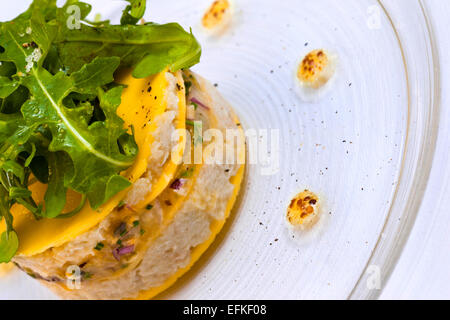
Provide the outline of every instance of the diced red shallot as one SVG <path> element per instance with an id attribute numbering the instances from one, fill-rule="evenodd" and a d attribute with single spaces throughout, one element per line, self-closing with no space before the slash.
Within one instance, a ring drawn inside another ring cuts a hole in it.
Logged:
<path id="1" fill-rule="evenodd" d="M 176 190 L 180 190 L 186 182 L 186 179 L 176 179 L 175 182 L 174 180 L 170 186 L 170 188 Z"/>
<path id="2" fill-rule="evenodd" d="M 194 97 L 190 99 L 191 102 L 196 104 L 200 106 L 201 107 L 202 107 L 207 110 L 210 110 L 210 108 L 196 98 Z"/>
<path id="3" fill-rule="evenodd" d="M 134 252 L 135 246 L 133 245 L 128 245 L 130 246 L 118 247 L 114 249 L 113 249 L 112 253 L 115 259 L 119 261 L 121 257 L 121 256 L 129 254 Z"/>

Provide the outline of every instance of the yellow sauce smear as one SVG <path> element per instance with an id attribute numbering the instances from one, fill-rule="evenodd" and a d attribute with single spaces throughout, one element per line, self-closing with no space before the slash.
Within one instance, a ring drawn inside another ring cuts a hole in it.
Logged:
<path id="1" fill-rule="evenodd" d="M 12 263 L 2 263 L 4 264 L 0 264 L 0 277 L 4 276 L 13 270 L 14 266 L 14 264 Z"/>
<path id="2" fill-rule="evenodd" d="M 140 146 L 139 153 L 134 165 L 129 170 L 139 177 L 147 170 L 148 164 L 148 159 L 151 153 L 150 150 L 154 137 L 151 133 L 155 131 L 158 127 L 158 122 L 154 121 L 156 116 L 163 113 L 167 106 L 167 90 L 168 82 L 166 78 L 166 73 L 163 72 L 155 76 L 155 79 L 147 81 L 142 81 L 142 79 L 136 79 L 129 75 L 125 78 L 124 82 L 129 86 L 124 91 L 122 97 L 122 102 L 117 111 L 117 112 L 127 123 L 133 123 L 137 144 Z M 143 209 L 159 195 L 168 185 L 174 176 L 179 166 L 177 162 L 170 158 L 165 164 L 161 175 L 152 181 L 152 187 L 143 200 L 133 207 L 137 209 Z M 178 113 L 174 121 L 175 128 L 179 130 L 184 130 L 186 125 L 185 121 L 186 117 L 186 106 L 184 82 L 180 71 L 176 73 L 178 91 L 177 95 L 179 103 Z M 170 154 L 176 158 L 182 158 L 185 147 L 185 136 L 180 135 L 178 142 Z M 157 100 L 163 100 L 159 105 L 159 109 L 145 107 L 152 106 Z"/>

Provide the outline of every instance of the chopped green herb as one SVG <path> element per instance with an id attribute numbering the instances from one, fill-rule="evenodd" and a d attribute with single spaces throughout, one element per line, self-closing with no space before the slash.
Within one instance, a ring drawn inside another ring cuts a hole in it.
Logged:
<path id="1" fill-rule="evenodd" d="M 135 227 L 139 226 L 140 222 L 137 220 L 133 222 L 133 227 Z"/>
<path id="2" fill-rule="evenodd" d="M 194 167 L 190 167 L 192 168 L 188 168 L 183 172 L 181 173 L 180 177 L 183 178 L 191 178 L 193 174 L 194 170 Z"/>
<path id="3" fill-rule="evenodd" d="M 142 236 L 146 231 L 143 229 L 140 230 L 140 235 Z"/>
<path id="4" fill-rule="evenodd" d="M 203 123 L 200 121 L 195 121 L 194 131 L 194 135 L 193 139 L 194 143 L 194 146 L 196 146 L 203 143 L 202 131 L 203 129 Z"/>
<path id="5" fill-rule="evenodd" d="M 194 107 L 194 110 L 197 110 L 198 106 L 198 104 L 194 102 L 191 101 L 191 103 Z"/>
<path id="6" fill-rule="evenodd" d="M 124 222 L 123 222 L 115 229 L 114 234 L 117 237 L 119 237 L 126 233 L 127 229 L 127 224 Z"/>
<path id="7" fill-rule="evenodd" d="M 147 210 L 151 210 L 153 207 L 153 205 L 152 204 L 148 204 L 146 207 Z"/>
<path id="8" fill-rule="evenodd" d="M 186 125 L 193 126 L 194 126 L 194 121 L 190 120 L 186 120 Z"/>
<path id="9" fill-rule="evenodd" d="M 192 82 L 190 81 L 186 81 L 184 82 L 185 84 L 186 97 L 188 97 L 190 92 L 190 90 L 192 86 Z"/>
<path id="10" fill-rule="evenodd" d="M 97 244 L 94 249 L 99 251 L 103 249 L 104 248 L 104 244 L 101 242 L 97 243 Z"/>

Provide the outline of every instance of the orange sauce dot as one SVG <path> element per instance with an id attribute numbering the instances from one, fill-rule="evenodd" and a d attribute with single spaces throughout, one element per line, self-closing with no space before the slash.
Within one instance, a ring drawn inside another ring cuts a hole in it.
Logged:
<path id="1" fill-rule="evenodd" d="M 202 19 L 202 25 L 207 29 L 212 29 L 218 26 L 222 23 L 229 18 L 230 10 L 230 2 L 227 0 L 215 0 L 209 8 L 205 13 Z"/>
<path id="2" fill-rule="evenodd" d="M 294 197 L 291 201 L 289 206 L 287 210 L 287 214 L 286 218 L 292 226 L 309 227 L 313 225 L 317 220 L 319 214 L 318 201 L 319 200 L 318 196 L 309 190 L 305 190 Z"/>

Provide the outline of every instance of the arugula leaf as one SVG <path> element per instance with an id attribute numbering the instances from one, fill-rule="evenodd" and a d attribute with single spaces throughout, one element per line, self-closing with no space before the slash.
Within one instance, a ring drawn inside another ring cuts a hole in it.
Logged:
<path id="1" fill-rule="evenodd" d="M 121 18 L 121 25 L 132 24 L 136 24 L 143 16 L 145 12 L 146 8 L 146 0 L 126 0 L 131 3 L 123 10 L 123 14 Z"/>
<path id="2" fill-rule="evenodd" d="M 146 0 L 130 0 L 123 13 L 120 25 L 112 25 L 107 21 L 91 22 L 86 19 L 91 10 L 91 5 L 77 0 L 69 0 L 61 7 L 57 7 L 57 0 L 34 0 L 28 9 L 12 21 L 0 23 L 0 219 L 4 220 L 7 228 L 0 238 L 0 263 L 9 261 L 18 249 L 18 238 L 13 227 L 13 217 L 10 210 L 13 205 L 20 204 L 30 211 L 36 219 L 69 217 L 79 212 L 87 200 L 92 208 L 96 209 L 115 195 L 130 186 L 130 182 L 119 174 L 131 166 L 139 150 L 133 137 L 124 128 L 124 121 L 115 113 L 120 104 L 123 86 L 115 81 L 114 73 L 131 67 L 133 76 L 141 78 L 155 74 L 167 68 L 173 71 L 190 67 L 200 60 L 201 48 L 194 36 L 175 23 L 160 25 L 153 23 L 135 25 L 145 13 Z M 29 189 L 29 183 L 36 179 L 48 186 L 43 203 L 36 204 Z M 63 213 L 68 189 L 81 193 L 82 199 L 78 207 L 71 212 Z M 81 20 L 79 29 L 69 28 L 68 21 L 75 18 Z M 74 12 L 80 12 L 79 16 L 74 17 Z"/>
<path id="3" fill-rule="evenodd" d="M 0 76 L 6 77 L 10 77 L 16 73 L 16 69 L 14 64 L 10 62 L 6 61 L 5 61 L 0 64 Z"/>
<path id="4" fill-rule="evenodd" d="M 55 14 L 55 10 L 58 6 L 56 4 L 57 0 L 34 0 L 27 10 L 14 19 L 14 21 L 25 20 L 30 19 L 33 12 L 39 11 L 45 18 L 46 16 L 46 21 L 48 21 L 54 18 Z"/>
<path id="5" fill-rule="evenodd" d="M 120 58 L 120 67 L 130 67 L 134 69 L 133 76 L 140 78 L 146 77 L 164 70 L 168 66 L 173 71 L 190 67 L 198 63 L 201 55 L 201 47 L 191 32 L 186 32 L 178 23 L 172 23 L 161 25 L 153 23 L 148 23 L 144 25 L 134 25 L 137 21 L 133 22 L 127 21 L 118 26 L 106 24 L 95 25 L 91 23 L 81 24 L 80 29 L 69 29 L 66 25 L 68 15 L 66 10 L 69 5 L 75 4 L 81 8 L 81 19 L 84 20 L 91 9 L 89 5 L 79 1 L 71 0 L 62 8 L 57 8 L 54 15 L 58 18 L 47 26 L 48 39 L 52 38 L 56 32 L 56 37 L 53 43 L 57 51 L 60 62 L 66 72 L 71 73 L 80 70 L 85 64 L 90 62 L 97 57 L 110 57 L 114 56 Z M 145 11 L 146 6 L 144 0 L 127 0 L 131 4 L 125 10 L 131 18 L 139 20 Z M 39 10 L 35 11 L 33 21 L 43 21 L 39 16 Z M 45 6 L 48 1 L 42 0 Z M 53 1 L 49 5 L 53 9 Z"/>
<path id="6" fill-rule="evenodd" d="M 10 95 L 18 88 L 19 84 L 18 82 L 10 79 L 8 77 L 0 76 L 0 98 L 4 99 L 8 97 Z"/>
<path id="7" fill-rule="evenodd" d="M 92 52 L 101 57 L 108 56 L 115 56 L 120 58 L 120 68 L 130 67 L 134 69 L 133 76 L 137 78 L 143 78 L 157 73 L 169 66 L 171 71 L 188 68 L 199 62 L 201 51 L 200 45 L 192 34 L 186 32 L 178 23 L 172 23 L 161 25 L 151 23 L 137 26 L 131 24 L 125 28 L 121 26 L 92 27 L 84 25 L 78 30 L 65 29 L 55 40 L 61 60 L 70 73 L 79 70 L 83 65 L 93 60 Z"/>
<path id="8" fill-rule="evenodd" d="M 113 76 L 114 72 L 118 67 L 120 63 L 120 58 L 116 57 L 97 57 L 90 63 L 85 65 L 78 71 L 72 74 L 71 77 L 74 83 L 75 91 L 79 93 L 85 94 L 92 93 L 96 93 L 97 88 L 104 85 L 114 81 L 114 77 Z"/>
<path id="9" fill-rule="evenodd" d="M 19 85 L 18 88 L 2 101 L 0 108 L 0 112 L 4 113 L 5 114 L 13 114 L 19 112 L 21 107 L 25 101 L 29 98 L 29 94 L 28 89 L 21 85 Z"/>
<path id="10" fill-rule="evenodd" d="M 10 261 L 14 256 L 16 253 L 18 249 L 19 244 L 18 237 L 15 231 L 6 231 L 1 234 L 0 239 L 0 263 L 6 263 Z"/>
<path id="11" fill-rule="evenodd" d="M 48 184 L 49 180 L 49 176 L 48 163 L 46 158 L 42 156 L 38 155 L 40 156 L 35 156 L 32 160 L 29 166 L 30 169 L 36 179 L 40 182 L 44 184 Z"/>
<path id="12" fill-rule="evenodd" d="M 8 114 L 0 113 L 0 142 L 2 143 L 10 137 L 19 127 L 23 122 L 23 120 L 22 116 L 16 113 L 17 114 Z M 0 148 L 1 151 L 3 149 L 1 148 Z"/>
<path id="13" fill-rule="evenodd" d="M 11 199 L 20 198 L 27 198 L 31 196 L 32 195 L 31 191 L 25 188 L 21 187 L 11 187 L 9 191 L 9 196 Z"/>
<path id="14" fill-rule="evenodd" d="M 18 247 L 18 238 L 13 228 L 13 220 L 12 216 L 10 212 L 10 201 L 8 193 L 6 189 L 0 184 L 0 219 L 2 216 L 5 221 L 7 227 L 6 231 L 1 234 L 0 239 L 0 263 L 9 262 L 14 255 L 17 251 Z"/>
<path id="15" fill-rule="evenodd" d="M 67 161 L 64 161 L 64 153 L 58 152 L 60 153 L 49 153 L 47 158 L 49 162 L 49 167 L 53 168 L 49 173 L 48 187 L 44 197 L 45 203 L 45 211 L 43 211 L 42 215 L 47 218 L 54 218 L 58 216 L 63 210 L 65 206 L 66 202 L 66 195 L 67 189 L 64 184 L 65 169 L 66 167 Z"/>
<path id="16" fill-rule="evenodd" d="M 96 185 L 95 192 L 91 192 L 87 195 L 92 208 L 96 209 L 107 200 L 119 192 L 127 188 L 131 185 L 129 181 L 125 178 L 119 175 L 115 175 L 106 180 L 98 180 Z"/>
<path id="17" fill-rule="evenodd" d="M 8 174 L 9 173 L 14 175 L 19 178 L 19 179 L 23 184 L 23 182 L 25 178 L 25 173 L 23 167 L 18 164 L 17 162 L 11 160 L 7 160 L 1 163 L 0 162 L 1 168 L 4 172 Z"/>
<path id="18" fill-rule="evenodd" d="M 63 151 L 67 152 L 73 161 L 74 169 L 74 175 L 71 179 L 70 187 L 79 192 L 84 193 L 91 191 L 92 183 L 98 178 L 111 175 L 126 169 L 133 163 L 133 158 L 121 154 L 116 140 L 124 133 L 123 122 L 120 118 L 114 117 L 103 122 L 96 121 L 89 127 L 79 113 L 62 105 L 62 100 L 70 91 L 75 89 L 72 79 L 66 76 L 62 72 L 52 76 L 44 69 L 33 70 L 33 75 L 24 78 L 23 82 L 34 96 L 34 100 L 28 100 L 22 107 L 22 112 L 26 121 L 30 123 L 37 123 L 48 126 L 52 133 L 53 137 L 49 147 L 50 152 Z"/>
<path id="19" fill-rule="evenodd" d="M 139 20 L 139 18 L 137 18 L 133 17 L 130 13 L 131 9 L 131 5 L 129 5 L 123 10 L 122 15 L 120 20 L 120 24 L 123 25 L 136 25 Z"/>
<path id="20" fill-rule="evenodd" d="M 131 5 L 130 15 L 135 18 L 139 19 L 142 18 L 146 10 L 146 0 L 127 0 Z"/>
<path id="21" fill-rule="evenodd" d="M 52 139 L 49 148 L 50 152 L 64 151 L 70 156 L 74 168 L 72 176 L 64 179 L 65 186 L 84 194 L 91 192 L 97 180 L 110 177 L 127 168 L 132 164 L 135 155 L 123 155 L 120 151 L 117 140 L 127 132 L 123 129 L 123 121 L 114 113 L 120 102 L 121 88 L 115 96 L 114 105 L 109 104 L 110 111 L 106 120 L 102 122 L 98 121 L 89 126 L 85 113 L 80 113 L 79 110 L 66 108 L 61 101 L 71 92 L 88 93 L 95 92 L 97 87 L 113 82 L 113 74 L 119 64 L 119 58 L 115 57 L 103 58 L 97 58 L 69 77 L 62 72 L 52 75 L 40 65 L 46 54 L 51 37 L 49 29 L 41 27 L 36 33 L 32 32 L 30 36 L 33 41 L 42 44 L 41 58 L 33 62 L 32 67 L 25 65 L 29 51 L 21 45 L 20 32 L 23 31 L 23 25 L 11 24 L 2 25 L 3 30 L 0 39 L 4 52 L 0 54 L 0 58 L 11 60 L 15 63 L 17 69 L 28 74 L 20 78 L 21 84 L 27 87 L 33 98 L 28 100 L 22 105 L 21 110 L 26 123 L 30 126 L 45 126 L 51 131 Z M 30 25 L 35 21 L 44 21 L 33 13 Z M 59 194 L 66 192 L 59 183 Z M 51 171 L 58 171 L 56 167 L 49 163 Z M 50 216 L 55 216 L 57 209 Z M 104 137 L 108 137 L 106 144 Z"/>

